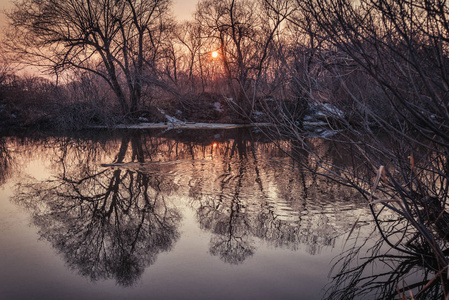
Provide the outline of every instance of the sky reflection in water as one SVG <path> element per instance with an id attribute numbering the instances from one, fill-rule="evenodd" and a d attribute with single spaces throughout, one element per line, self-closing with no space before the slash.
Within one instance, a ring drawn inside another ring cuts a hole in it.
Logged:
<path id="1" fill-rule="evenodd" d="M 299 174 L 289 157 L 272 144 L 244 133 L 232 131 L 197 132 L 166 135 L 159 133 L 127 132 L 79 138 L 59 137 L 31 138 L 3 138 L 0 152 L 0 233 L 1 251 L 0 298 L 45 298 L 72 299 L 83 297 L 94 298 L 151 298 L 202 299 L 258 298 L 262 299 L 285 298 L 322 298 L 333 259 L 342 251 L 344 238 L 361 212 L 362 217 L 359 227 L 366 227 L 370 218 L 363 202 L 357 201 L 355 192 L 311 174 Z M 323 151 L 331 151 L 323 144 Z"/>

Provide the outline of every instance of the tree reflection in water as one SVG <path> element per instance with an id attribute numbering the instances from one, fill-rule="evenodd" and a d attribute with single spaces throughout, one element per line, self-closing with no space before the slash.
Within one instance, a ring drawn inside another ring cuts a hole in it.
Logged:
<path id="1" fill-rule="evenodd" d="M 208 180 L 199 180 L 190 184 L 191 204 L 196 209 L 198 221 L 203 229 L 213 233 L 210 243 L 210 253 L 228 263 L 239 264 L 256 251 L 256 239 L 263 240 L 276 247 L 298 250 L 301 245 L 305 245 L 308 252 L 313 255 L 318 254 L 322 247 L 333 247 L 336 237 L 348 231 L 355 220 L 354 214 L 360 207 L 355 199 L 355 192 L 341 186 L 337 187 L 331 183 L 312 174 L 301 174 L 292 164 L 287 154 L 277 151 L 276 145 L 249 140 L 234 140 L 222 143 L 216 150 L 217 154 L 213 167 L 207 174 L 215 172 L 215 176 L 207 176 Z M 276 164 L 266 157 L 277 159 L 280 164 Z"/>
<path id="2" fill-rule="evenodd" d="M 358 226 L 363 226 L 365 207 L 355 200 L 356 192 L 312 174 L 298 173 L 289 156 L 272 143 L 246 136 L 235 139 L 226 136 L 235 136 L 234 132 L 207 133 L 202 135 L 195 132 L 195 138 L 184 135 L 164 136 L 125 132 L 118 141 L 115 137 L 104 140 L 57 138 L 46 141 L 45 148 L 50 150 L 48 159 L 53 161 L 55 176 L 48 181 L 19 185 L 16 201 L 31 210 L 34 224 L 39 228 L 40 235 L 51 243 L 65 258 L 69 266 L 94 280 L 112 278 L 122 285 L 131 285 L 139 278 L 145 268 L 155 262 L 158 253 L 171 250 L 178 238 L 181 213 L 173 201 L 180 201 L 194 210 L 200 227 L 211 234 L 208 252 L 229 264 L 240 264 L 257 251 L 258 240 L 273 246 L 294 250 L 304 247 L 312 255 L 318 254 L 323 247 L 334 247 L 336 238 L 348 232 L 359 214 L 363 214 Z"/>
<path id="3" fill-rule="evenodd" d="M 73 154 L 77 157 L 86 159 L 86 164 L 80 164 L 80 160 L 74 160 L 68 155 L 71 151 L 69 143 L 59 143 L 63 146 L 60 161 L 63 172 L 57 177 L 49 181 L 20 186 L 21 191 L 16 200 L 33 211 L 33 222 L 40 230 L 40 235 L 51 243 L 64 257 L 70 267 L 79 271 L 81 275 L 89 277 L 93 280 L 115 278 L 120 285 L 131 285 L 139 278 L 145 267 L 154 263 L 159 252 L 170 250 L 179 235 L 177 229 L 181 216 L 177 210 L 168 206 L 162 194 L 162 187 L 167 188 L 170 184 L 165 178 L 127 170 L 101 167 L 94 163 L 96 158 L 90 150 L 78 145 Z M 137 149 L 135 141 L 130 142 L 130 137 L 123 138 L 114 162 L 122 163 L 128 152 L 128 145 L 132 145 L 131 160 L 142 160 L 141 149 Z M 79 150 L 87 151 L 87 156 L 82 155 Z"/>

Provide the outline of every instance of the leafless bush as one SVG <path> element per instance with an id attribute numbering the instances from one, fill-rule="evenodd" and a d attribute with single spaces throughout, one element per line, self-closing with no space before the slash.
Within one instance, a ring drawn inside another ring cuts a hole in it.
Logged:
<path id="1" fill-rule="evenodd" d="M 383 1 L 367 0 L 356 3 L 330 0 L 324 1 L 297 1 L 297 8 L 304 13 L 288 18 L 293 25 L 310 37 L 308 46 L 314 50 L 303 57 L 303 74 L 291 70 L 300 90 L 304 92 L 309 102 L 323 109 L 325 103 L 332 108 L 326 112 L 329 128 L 344 130 L 333 137 L 352 146 L 350 152 L 340 154 L 351 159 L 358 157 L 359 164 L 353 168 L 341 168 L 324 159 L 303 143 L 298 152 L 305 151 L 312 154 L 321 164 L 320 173 L 358 189 L 365 197 L 371 208 L 381 234 L 390 247 L 411 256 L 425 258 L 427 268 L 444 281 L 448 260 L 447 256 L 449 219 L 446 208 L 448 187 L 448 134 L 449 116 L 447 108 L 448 67 L 447 38 L 449 31 L 447 24 L 442 22 L 449 14 L 446 6 L 433 1 L 409 1 L 405 0 Z M 284 134 L 293 139 L 302 140 L 303 130 L 290 114 L 284 113 L 277 122 L 280 126 L 276 134 Z M 336 124 L 330 121 L 338 117 L 340 123 Z M 395 222 L 384 222 L 389 216 Z"/>

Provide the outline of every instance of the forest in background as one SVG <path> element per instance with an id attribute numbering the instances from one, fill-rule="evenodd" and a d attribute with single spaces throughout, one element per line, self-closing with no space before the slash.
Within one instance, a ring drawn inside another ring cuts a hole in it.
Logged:
<path id="1" fill-rule="evenodd" d="M 415 267 L 424 268 L 434 275 L 433 279 L 396 289 L 404 298 L 410 288 L 417 299 L 448 295 L 449 213 L 445 210 L 449 185 L 449 59 L 449 7 L 444 0 L 366 0 L 354 1 L 332 0 L 250 0 L 199 1 L 193 21 L 178 24 L 170 15 L 170 2 L 166 0 L 76 0 L 63 2 L 54 0 L 22 0 L 9 14 L 11 28 L 2 46 L 5 50 L 0 79 L 0 126 L 39 126 L 43 128 L 76 129 L 87 125 L 169 121 L 173 120 L 232 123 L 268 122 L 275 125 L 265 132 L 275 142 L 280 139 L 292 140 L 293 148 L 287 151 L 302 170 L 318 173 L 355 188 L 365 197 L 385 243 L 408 258 L 407 271 L 382 283 L 396 285 Z M 324 159 L 304 138 L 311 126 L 320 126 L 336 134 L 329 138 L 349 146 L 340 155 L 353 163 L 343 169 Z M 47 77 L 22 76 L 15 72 L 15 63 L 35 65 L 46 71 Z M 357 277 L 340 278 L 342 286 L 361 284 L 365 289 L 353 289 L 354 294 L 366 292 L 370 278 L 362 277 L 363 267 Z M 353 271 L 349 264 L 342 264 L 343 274 Z M 347 297 L 348 289 L 341 289 L 341 298 Z M 312 169 L 308 162 L 315 159 Z"/>
<path id="2" fill-rule="evenodd" d="M 260 118 L 263 106 L 272 105 L 274 100 L 296 102 L 298 92 L 289 73 L 284 69 L 302 63 L 296 53 L 305 41 L 303 35 L 286 17 L 299 11 L 291 1 L 270 2 L 256 1 L 199 1 L 193 21 L 177 23 L 171 15 L 169 0 L 124 1 L 73 1 L 67 4 L 56 1 L 26 1 L 19 2 L 8 15 L 11 24 L 3 45 L 6 54 L 3 59 L 1 76 L 2 112 L 8 122 L 62 128 L 75 129 L 92 124 L 112 124 L 144 121 L 151 122 L 167 121 L 161 110 L 183 121 L 242 123 Z M 37 66 L 46 76 L 18 76 L 14 69 L 16 63 Z"/>

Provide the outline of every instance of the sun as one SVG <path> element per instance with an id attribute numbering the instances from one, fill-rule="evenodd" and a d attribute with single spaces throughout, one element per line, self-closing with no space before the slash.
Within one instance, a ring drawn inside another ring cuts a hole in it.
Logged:
<path id="1" fill-rule="evenodd" d="M 211 55 L 213 59 L 214 58 L 217 58 L 218 56 L 218 52 L 217 51 L 213 51 Z"/>

